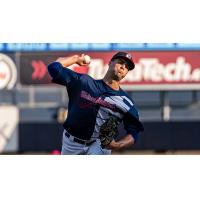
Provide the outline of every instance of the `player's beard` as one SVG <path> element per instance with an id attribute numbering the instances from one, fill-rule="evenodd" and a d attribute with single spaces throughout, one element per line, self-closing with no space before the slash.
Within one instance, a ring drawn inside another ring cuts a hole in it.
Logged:
<path id="1" fill-rule="evenodd" d="M 115 74 L 113 74 L 112 79 L 112 80 L 119 81 L 120 81 L 120 78 Z"/>
<path id="2" fill-rule="evenodd" d="M 124 77 L 120 74 L 118 73 L 120 72 L 114 71 L 113 76 L 112 75 L 113 80 L 117 81 L 121 81 Z"/>
<path id="3" fill-rule="evenodd" d="M 121 75 L 123 74 L 118 73 L 120 72 L 114 69 L 110 69 L 108 73 L 107 72 L 107 76 L 110 77 L 108 78 L 119 82 L 121 80 L 125 77 Z"/>

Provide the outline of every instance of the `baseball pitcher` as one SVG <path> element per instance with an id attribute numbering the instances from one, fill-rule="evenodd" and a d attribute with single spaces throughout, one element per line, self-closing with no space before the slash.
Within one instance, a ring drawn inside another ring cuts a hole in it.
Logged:
<path id="1" fill-rule="evenodd" d="M 126 76 L 129 71 L 134 69 L 135 65 L 131 55 L 125 52 L 117 52 L 110 60 L 108 70 L 104 78 L 100 80 L 96 80 L 86 74 L 79 74 L 67 68 L 75 63 L 81 66 L 88 65 L 89 59 L 84 54 L 80 55 L 76 55 L 69 57 L 59 58 L 54 62 L 48 65 L 48 71 L 52 78 L 52 82 L 65 86 L 67 90 L 69 98 L 68 111 L 68 115 L 66 120 L 63 125 L 64 126 L 62 150 L 63 155 L 93 154 L 100 155 L 107 155 L 111 154 L 111 150 L 117 150 L 124 149 L 133 145 L 136 141 L 140 132 L 144 130 L 142 124 L 139 120 L 138 112 L 129 96 L 120 87 L 120 81 Z M 125 129 L 127 134 L 123 138 L 118 141 L 114 139 L 117 133 L 117 128 L 120 123 L 123 123 Z"/>

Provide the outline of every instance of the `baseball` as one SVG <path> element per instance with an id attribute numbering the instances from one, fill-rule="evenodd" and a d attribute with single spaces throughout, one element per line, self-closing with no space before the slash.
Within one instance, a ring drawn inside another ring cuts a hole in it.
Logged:
<path id="1" fill-rule="evenodd" d="M 88 64 L 92 61 L 91 60 L 90 56 L 86 55 L 84 55 L 84 61 L 87 65 Z"/>

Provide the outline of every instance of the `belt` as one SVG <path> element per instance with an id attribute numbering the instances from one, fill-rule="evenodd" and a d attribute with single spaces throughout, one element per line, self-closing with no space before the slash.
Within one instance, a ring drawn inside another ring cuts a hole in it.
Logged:
<path id="1" fill-rule="evenodd" d="M 69 139 L 71 137 L 72 138 L 74 142 L 76 142 L 80 144 L 85 144 L 83 145 L 89 146 L 95 142 L 97 141 L 95 140 L 88 142 L 72 136 L 68 133 L 66 131 L 65 134 Z"/>

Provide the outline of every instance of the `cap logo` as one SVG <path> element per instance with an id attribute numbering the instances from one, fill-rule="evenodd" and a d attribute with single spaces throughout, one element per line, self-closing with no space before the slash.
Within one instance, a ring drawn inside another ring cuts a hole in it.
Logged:
<path id="1" fill-rule="evenodd" d="M 132 56 L 129 54 L 127 54 L 126 57 L 130 59 L 132 59 Z"/>

